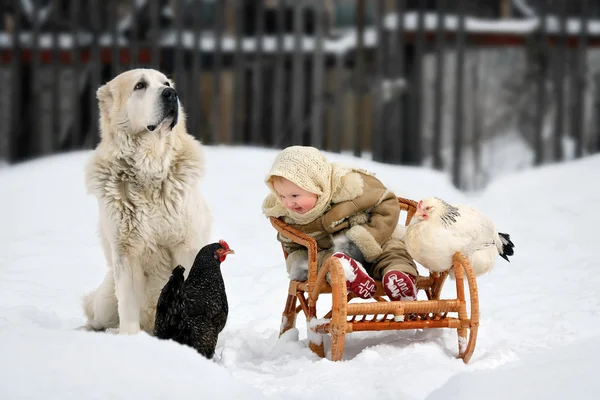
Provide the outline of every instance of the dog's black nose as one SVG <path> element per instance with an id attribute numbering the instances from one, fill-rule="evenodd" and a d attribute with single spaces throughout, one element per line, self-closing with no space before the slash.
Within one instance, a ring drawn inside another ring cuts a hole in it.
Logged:
<path id="1" fill-rule="evenodd" d="M 166 87 L 162 92 L 162 96 L 166 99 L 175 99 L 177 98 L 177 94 L 176 90 L 170 87 Z"/>

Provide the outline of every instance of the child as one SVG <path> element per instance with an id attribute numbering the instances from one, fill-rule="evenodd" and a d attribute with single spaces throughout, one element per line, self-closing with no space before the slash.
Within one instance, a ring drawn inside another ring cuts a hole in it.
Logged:
<path id="1" fill-rule="evenodd" d="M 347 288 L 361 298 L 369 298 L 376 292 L 374 279 L 381 280 L 390 300 L 416 300 L 415 278 L 418 274 L 415 263 L 407 252 L 405 245 L 395 231 L 398 225 L 400 210 L 397 197 L 370 173 L 340 164 L 328 162 L 323 154 L 316 147 L 292 146 L 283 150 L 276 158 L 265 181 L 271 192 L 263 202 L 263 213 L 268 217 L 280 217 L 291 226 L 314 238 L 318 246 L 318 265 L 331 256 L 339 258 L 343 265 L 347 281 Z M 286 262 L 290 279 L 307 280 L 308 256 L 306 249 L 278 234 L 277 238 L 283 245 L 288 255 Z"/>

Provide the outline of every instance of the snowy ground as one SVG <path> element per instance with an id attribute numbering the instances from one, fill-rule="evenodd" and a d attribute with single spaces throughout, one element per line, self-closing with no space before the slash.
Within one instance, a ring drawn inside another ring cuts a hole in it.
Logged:
<path id="1" fill-rule="evenodd" d="M 274 231 L 259 209 L 267 190 L 262 181 L 276 153 L 270 150 L 247 148 L 207 147 L 208 169 L 204 192 L 212 206 L 215 220 L 214 239 L 224 238 L 237 252 L 222 265 L 231 309 L 227 326 L 220 337 L 215 360 L 207 361 L 189 348 L 143 334 L 125 337 L 72 330 L 84 322 L 80 304 L 81 294 L 99 284 L 104 274 L 104 262 L 96 231 L 96 201 L 84 192 L 82 169 L 90 153 L 82 152 L 43 159 L 0 170 L 0 396 L 4 399 L 122 399 L 144 398 L 277 399 L 333 398 L 356 399 L 485 399 L 528 398 L 553 399 L 596 399 L 600 394 L 600 386 L 595 369 L 600 352 L 600 262 L 597 257 L 600 195 L 596 171 L 600 170 L 600 156 L 499 178 L 477 197 L 467 197 L 453 189 L 445 175 L 423 169 L 389 166 L 347 156 L 329 155 L 330 160 L 341 160 L 375 171 L 398 195 L 416 199 L 428 195 L 437 195 L 451 202 L 469 202 L 493 218 L 500 229 L 511 234 L 517 251 L 510 264 L 501 259 L 492 273 L 479 278 L 481 324 L 477 348 L 468 366 L 455 358 L 457 348 L 456 331 L 448 330 L 348 334 L 344 362 L 336 363 L 315 357 L 306 347 L 306 325 L 300 319 L 297 330 L 278 340 L 278 330 L 288 284 L 283 259 Z"/>

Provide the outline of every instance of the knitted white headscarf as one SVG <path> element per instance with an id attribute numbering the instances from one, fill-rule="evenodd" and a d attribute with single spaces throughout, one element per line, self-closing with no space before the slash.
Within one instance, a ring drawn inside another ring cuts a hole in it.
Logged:
<path id="1" fill-rule="evenodd" d="M 317 148 L 306 146 L 291 146 L 281 151 L 274 161 L 272 167 L 265 180 L 272 193 L 263 201 L 263 211 L 266 216 L 280 217 L 285 216 L 298 224 L 308 224 L 326 212 L 330 205 L 333 196 L 344 197 L 343 200 L 354 198 L 361 193 L 346 193 L 342 183 L 343 179 L 347 174 L 356 170 L 343 164 L 329 163 L 324 155 Z M 301 188 L 319 196 L 314 208 L 304 214 L 300 214 L 285 208 L 272 184 L 272 176 L 279 176 L 287 179 Z M 362 194 L 362 184 L 360 190 Z"/>

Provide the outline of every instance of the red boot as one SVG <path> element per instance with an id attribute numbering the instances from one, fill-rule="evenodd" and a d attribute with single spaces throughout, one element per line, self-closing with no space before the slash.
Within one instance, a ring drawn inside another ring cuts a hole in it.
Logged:
<path id="1" fill-rule="evenodd" d="M 357 261 L 345 254 L 337 252 L 331 256 L 334 257 L 339 258 L 342 264 L 346 278 L 346 283 L 347 289 L 361 298 L 366 299 L 371 298 L 376 290 L 376 286 L 375 282 L 367 273 L 363 266 Z"/>
<path id="2" fill-rule="evenodd" d="M 413 276 L 403 272 L 394 270 L 390 270 L 383 276 L 382 283 L 386 293 L 391 301 L 396 301 L 400 300 L 405 301 L 413 301 L 417 299 L 417 290 L 415 284 L 415 279 Z"/>

